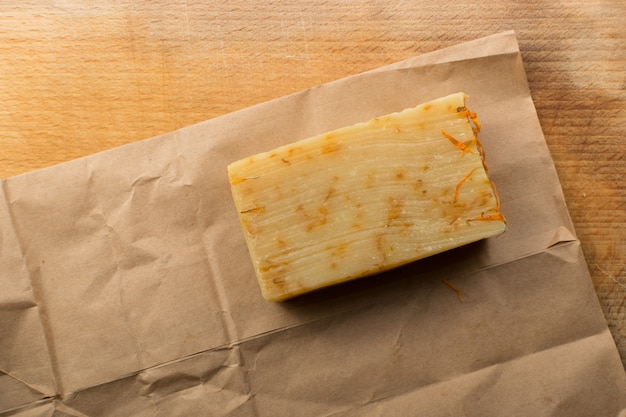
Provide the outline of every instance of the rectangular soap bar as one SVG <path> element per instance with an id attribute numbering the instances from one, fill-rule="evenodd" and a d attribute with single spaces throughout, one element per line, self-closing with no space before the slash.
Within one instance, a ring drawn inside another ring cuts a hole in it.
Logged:
<path id="1" fill-rule="evenodd" d="M 466 94 L 457 93 L 406 110 L 312 137 L 234 162 L 227 167 L 234 200 L 262 294 L 267 301 L 278 301 L 334 284 L 376 273 L 504 232 L 506 226 L 494 185 L 488 178 L 483 151 L 477 136 L 480 126 L 475 114 L 466 109 Z"/>

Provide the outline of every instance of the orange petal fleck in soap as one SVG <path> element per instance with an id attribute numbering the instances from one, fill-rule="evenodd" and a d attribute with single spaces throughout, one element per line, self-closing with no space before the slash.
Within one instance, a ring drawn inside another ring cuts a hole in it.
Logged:
<path id="1" fill-rule="evenodd" d="M 504 232 L 506 227 L 495 188 L 487 175 L 482 147 L 477 137 L 480 127 L 476 114 L 467 110 L 465 94 L 457 93 L 403 111 L 378 117 L 372 120 L 312 137 L 234 162 L 228 168 L 232 193 L 262 294 L 269 301 L 279 301 L 327 286 L 376 273 Z"/>

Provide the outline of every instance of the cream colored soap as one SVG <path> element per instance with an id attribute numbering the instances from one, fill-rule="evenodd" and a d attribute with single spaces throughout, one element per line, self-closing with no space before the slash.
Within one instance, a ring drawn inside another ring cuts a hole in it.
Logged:
<path id="1" fill-rule="evenodd" d="M 483 154 L 477 135 L 480 127 L 475 115 L 466 108 L 464 93 L 457 93 L 399 112 L 309 138 L 234 162 L 227 168 L 235 203 L 262 294 L 269 301 L 278 301 L 327 286 L 376 273 L 504 232 L 506 225 L 495 189 L 488 177 Z"/>

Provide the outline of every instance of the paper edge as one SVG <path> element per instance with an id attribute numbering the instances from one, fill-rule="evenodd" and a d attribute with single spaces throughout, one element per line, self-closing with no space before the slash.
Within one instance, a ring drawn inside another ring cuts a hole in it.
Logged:
<path id="1" fill-rule="evenodd" d="M 312 90 L 332 86 L 337 83 L 343 83 L 359 77 L 365 74 L 405 69 L 409 69 L 417 65 L 421 66 L 420 61 L 425 61 L 430 65 L 436 65 L 442 63 L 452 63 L 478 59 L 485 56 L 495 56 L 520 52 L 515 30 L 506 30 L 470 40 L 457 44 L 423 53 L 380 67 L 349 75 L 317 85 L 289 94 L 272 98 L 255 104 L 173 130 L 107 149 L 90 154 L 37 169 L 0 179 L 3 182 L 11 182 L 16 178 L 33 175 L 57 169 L 61 166 L 78 163 L 85 159 L 90 159 L 103 154 L 120 151 L 127 147 L 144 146 L 144 142 L 170 138 L 174 134 L 202 125 L 208 124 L 219 119 L 234 117 L 250 112 L 257 112 L 261 108 L 273 103 L 308 94 Z M 483 53 L 464 56 L 450 60 L 445 58 L 453 51 L 474 51 L 467 46 L 484 47 L 488 49 Z M 498 50 L 498 53 L 489 53 L 489 50 Z M 499 41 L 495 45 L 494 41 Z"/>

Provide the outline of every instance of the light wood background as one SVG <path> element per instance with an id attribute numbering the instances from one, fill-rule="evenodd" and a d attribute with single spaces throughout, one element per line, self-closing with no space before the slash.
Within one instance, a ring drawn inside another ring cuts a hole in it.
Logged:
<path id="1" fill-rule="evenodd" d="M 426 1 L 322 1 L 158 0 L 58 0 L 24 1 L 0 0 L 0 178 L 5 178 L 170 131 L 264 101 L 433 50 L 505 30 L 516 30 L 535 103 L 607 321 L 626 365 L 626 29 L 626 0 Z"/>

